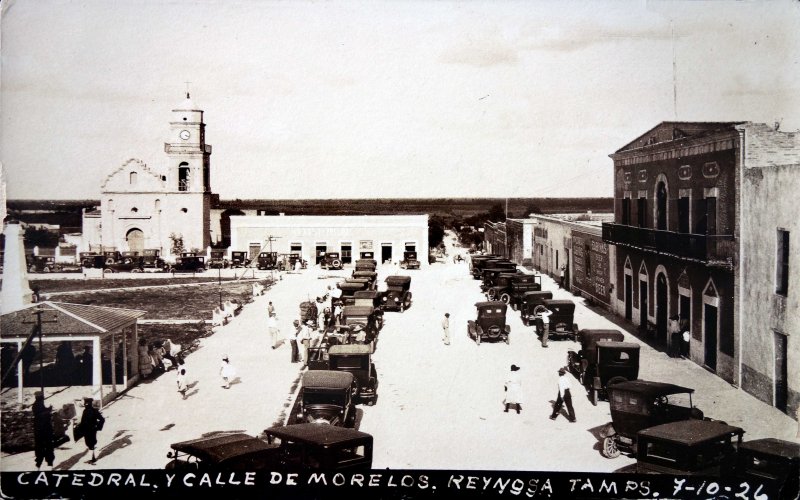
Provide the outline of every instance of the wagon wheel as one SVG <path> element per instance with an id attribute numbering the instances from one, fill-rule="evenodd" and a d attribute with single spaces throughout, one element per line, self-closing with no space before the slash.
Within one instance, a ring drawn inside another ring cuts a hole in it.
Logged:
<path id="1" fill-rule="evenodd" d="M 506 293 L 502 293 L 500 296 L 499 300 L 504 303 L 507 304 L 509 304 L 511 300 L 511 298 L 510 294 Z"/>
<path id="2" fill-rule="evenodd" d="M 613 436 L 608 436 L 603 439 L 602 448 L 602 454 L 607 458 L 613 459 L 619 457 L 620 451 L 616 444 L 616 441 Z"/>

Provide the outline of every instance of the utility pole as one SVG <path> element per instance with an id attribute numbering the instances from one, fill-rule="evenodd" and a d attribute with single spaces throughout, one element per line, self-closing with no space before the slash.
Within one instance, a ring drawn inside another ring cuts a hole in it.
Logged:
<path id="1" fill-rule="evenodd" d="M 40 304 L 32 311 L 32 315 L 36 316 L 36 320 L 24 320 L 23 323 L 28 324 L 36 324 L 34 331 L 28 339 L 23 349 L 29 345 L 34 335 L 38 335 L 39 341 L 39 351 L 40 365 L 39 374 L 41 391 L 44 398 L 44 383 L 43 360 L 43 356 L 42 323 L 57 323 L 57 319 L 43 320 L 41 315 L 49 310 L 42 308 Z"/>
<path id="2" fill-rule="evenodd" d="M 273 265 L 270 270 L 271 282 L 274 282 L 274 269 L 277 264 L 277 256 L 273 254 L 272 242 L 277 240 L 281 238 L 272 235 L 268 235 L 267 240 L 269 242 L 270 254 L 271 257 L 274 257 Z"/>

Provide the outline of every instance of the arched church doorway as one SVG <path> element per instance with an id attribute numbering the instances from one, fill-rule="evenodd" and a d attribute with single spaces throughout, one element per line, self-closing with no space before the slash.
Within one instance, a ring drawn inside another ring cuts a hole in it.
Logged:
<path id="1" fill-rule="evenodd" d="M 129 251 L 134 252 L 139 252 L 139 256 L 143 254 L 144 246 L 144 237 L 143 232 L 139 229 L 134 228 L 127 232 L 126 238 L 128 246 Z"/>

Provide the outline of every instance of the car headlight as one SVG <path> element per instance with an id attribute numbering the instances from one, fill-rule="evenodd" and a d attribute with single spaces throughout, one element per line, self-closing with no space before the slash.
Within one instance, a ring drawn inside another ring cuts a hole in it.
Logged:
<path id="1" fill-rule="evenodd" d="M 399 298 L 398 297 L 394 297 L 394 301 L 397 302 L 399 302 Z"/>
<path id="2" fill-rule="evenodd" d="M 387 301 L 387 297 L 383 296 L 385 297 L 382 297 L 382 301 L 385 301 L 383 302 Z"/>

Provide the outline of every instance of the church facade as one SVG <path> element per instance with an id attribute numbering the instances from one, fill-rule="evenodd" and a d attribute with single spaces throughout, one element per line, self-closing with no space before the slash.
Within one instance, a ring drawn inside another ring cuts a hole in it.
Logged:
<path id="1" fill-rule="evenodd" d="M 210 158 L 213 147 L 205 142 L 205 125 L 202 111 L 195 106 L 187 93 L 186 98 L 172 113 L 167 140 L 164 146 L 167 161 L 160 167 L 149 166 L 139 159 L 131 158 L 110 173 L 102 184 L 100 210 L 84 213 L 82 246 L 84 251 L 110 250 L 140 252 L 146 249 L 159 249 L 162 256 L 170 257 L 174 248 L 181 248 L 186 251 L 205 251 L 210 243 L 210 212 L 212 200 L 210 185 Z"/>

